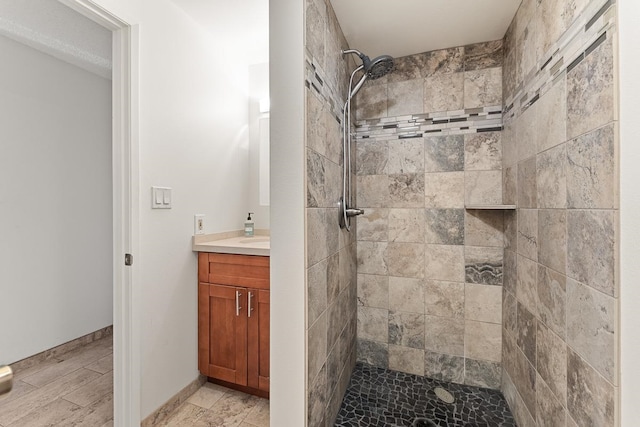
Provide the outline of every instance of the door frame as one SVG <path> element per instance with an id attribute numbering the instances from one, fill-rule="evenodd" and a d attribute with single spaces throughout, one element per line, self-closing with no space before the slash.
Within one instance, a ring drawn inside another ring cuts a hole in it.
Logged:
<path id="1" fill-rule="evenodd" d="M 140 302 L 139 281 L 135 264 L 126 267 L 124 261 L 125 254 L 139 254 L 139 174 L 138 61 L 138 28 L 127 23 L 90 0 L 57 0 L 112 32 L 112 174 L 113 208 L 113 310 L 114 404 L 114 426 L 136 426 L 140 424 L 141 371 L 140 366 Z"/>

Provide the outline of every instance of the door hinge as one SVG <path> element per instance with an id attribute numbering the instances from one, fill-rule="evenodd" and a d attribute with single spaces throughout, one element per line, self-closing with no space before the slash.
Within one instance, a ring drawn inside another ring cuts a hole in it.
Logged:
<path id="1" fill-rule="evenodd" d="M 128 254 L 125 254 L 125 266 L 131 266 L 133 263 L 133 256 L 134 255 L 126 253 Z"/>

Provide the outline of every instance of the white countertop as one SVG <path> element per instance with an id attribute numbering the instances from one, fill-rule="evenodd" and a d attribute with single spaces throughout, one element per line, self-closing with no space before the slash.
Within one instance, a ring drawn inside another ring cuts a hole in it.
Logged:
<path id="1" fill-rule="evenodd" d="M 248 255 L 270 256 L 270 235 L 256 235 L 252 237 L 238 236 L 229 237 L 229 234 L 235 234 L 235 232 L 229 233 L 222 233 L 211 235 L 194 236 L 193 241 L 193 251 L 198 252 L 207 252 Z"/>

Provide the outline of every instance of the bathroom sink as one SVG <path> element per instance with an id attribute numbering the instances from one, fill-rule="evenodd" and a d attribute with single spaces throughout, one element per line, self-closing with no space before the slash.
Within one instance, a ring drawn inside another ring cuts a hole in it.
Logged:
<path id="1" fill-rule="evenodd" d="M 251 237 L 253 238 L 248 238 L 240 240 L 239 243 L 246 244 L 261 243 L 265 243 L 270 241 L 270 237 Z"/>

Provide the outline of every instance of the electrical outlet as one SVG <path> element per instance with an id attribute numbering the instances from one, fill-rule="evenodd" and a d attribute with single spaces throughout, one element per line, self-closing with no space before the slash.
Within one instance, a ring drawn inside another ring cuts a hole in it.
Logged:
<path id="1" fill-rule="evenodd" d="M 194 234 L 197 235 L 201 235 L 205 234 L 205 215 L 203 214 L 196 214 L 194 217 Z"/>

